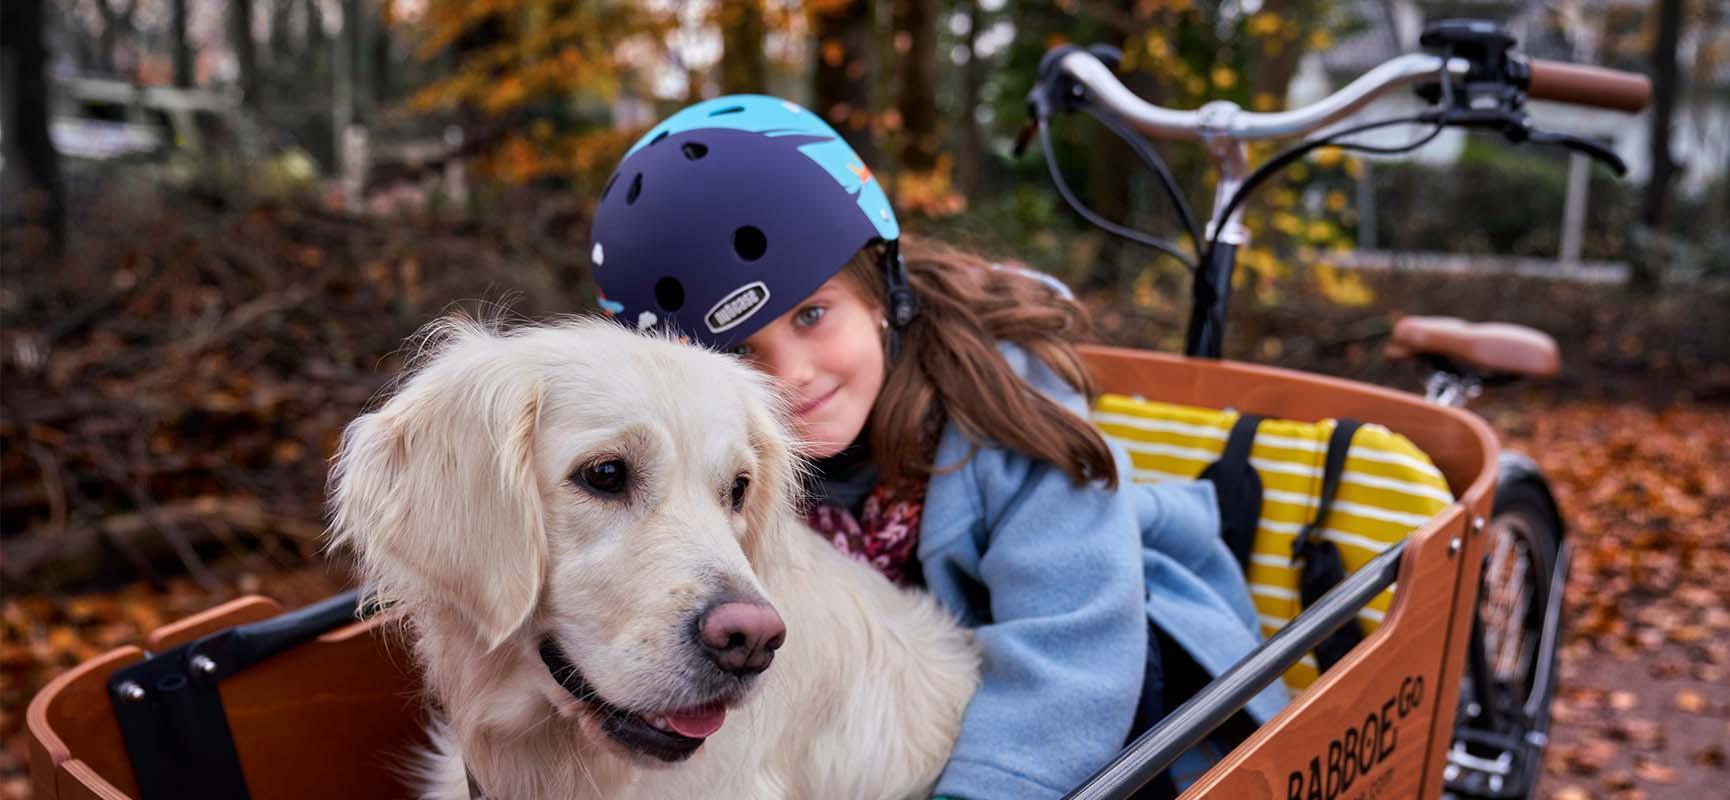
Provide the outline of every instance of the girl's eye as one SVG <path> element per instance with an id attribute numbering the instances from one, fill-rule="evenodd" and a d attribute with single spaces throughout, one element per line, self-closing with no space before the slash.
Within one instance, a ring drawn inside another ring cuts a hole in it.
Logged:
<path id="1" fill-rule="evenodd" d="M 743 504 L 749 484 L 749 478 L 742 475 L 735 478 L 731 490 L 731 498 L 732 508 L 735 512 L 739 512 L 742 508 Z"/>
<path id="2" fill-rule="evenodd" d="M 795 319 L 796 323 L 803 327 L 808 327 L 813 325 L 821 319 L 826 312 L 826 308 L 822 306 L 812 305 L 801 309 L 797 314 Z"/>
<path id="3" fill-rule="evenodd" d="M 729 351 L 732 355 L 743 358 L 747 358 L 751 356 L 753 351 L 749 345 L 741 344 L 735 346 Z"/>
<path id="4" fill-rule="evenodd" d="M 598 495 L 619 495 L 628 488 L 630 469 L 624 461 L 617 459 L 610 459 L 580 468 L 572 478 L 580 485 Z"/>

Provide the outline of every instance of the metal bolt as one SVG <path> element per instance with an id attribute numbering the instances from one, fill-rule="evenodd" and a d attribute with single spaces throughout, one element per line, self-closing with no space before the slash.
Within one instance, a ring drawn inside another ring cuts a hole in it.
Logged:
<path id="1" fill-rule="evenodd" d="M 215 673 L 217 669 L 217 664 L 212 659 L 205 655 L 200 654 L 193 657 L 189 663 L 191 670 L 202 676 L 209 676 Z"/>
<path id="2" fill-rule="evenodd" d="M 1450 557 L 1452 557 L 1460 551 L 1462 544 L 1462 539 L 1456 536 L 1450 539 L 1448 552 Z"/>
<path id="3" fill-rule="evenodd" d="M 116 688 L 116 692 L 121 698 L 130 702 L 135 702 L 143 700 L 146 695 L 145 689 L 135 681 L 125 681 Z"/>
<path id="4" fill-rule="evenodd" d="M 1480 534 L 1486 529 L 1486 522 L 1485 518 L 1481 516 L 1476 516 L 1473 521 L 1473 531 L 1474 535 Z"/>

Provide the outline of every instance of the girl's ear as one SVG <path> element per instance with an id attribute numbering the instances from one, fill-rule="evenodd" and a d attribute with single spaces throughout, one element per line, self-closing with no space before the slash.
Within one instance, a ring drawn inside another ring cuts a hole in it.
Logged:
<path id="1" fill-rule="evenodd" d="M 381 601 L 445 607 L 467 619 L 489 650 L 497 647 L 525 622 L 536 606 L 548 557 L 543 502 L 532 456 L 541 400 L 538 379 L 525 365 L 513 364 L 496 334 L 470 330 L 437 355 L 379 410 L 361 416 L 347 428 L 333 467 L 332 543 L 353 549 L 368 584 Z"/>

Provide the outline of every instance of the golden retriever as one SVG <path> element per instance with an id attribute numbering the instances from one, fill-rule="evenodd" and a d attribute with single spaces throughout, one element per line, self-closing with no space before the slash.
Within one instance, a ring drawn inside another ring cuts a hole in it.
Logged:
<path id="1" fill-rule="evenodd" d="M 424 353 L 390 400 L 350 424 L 334 462 L 332 542 L 352 550 L 365 583 L 405 623 L 440 721 L 418 772 L 425 798 L 866 798 L 926 796 L 944 766 L 978 676 L 978 656 L 966 634 L 923 593 L 899 590 L 868 567 L 835 551 L 795 514 L 798 470 L 771 383 L 734 359 L 592 318 L 500 330 L 453 318 L 430 326 Z"/>

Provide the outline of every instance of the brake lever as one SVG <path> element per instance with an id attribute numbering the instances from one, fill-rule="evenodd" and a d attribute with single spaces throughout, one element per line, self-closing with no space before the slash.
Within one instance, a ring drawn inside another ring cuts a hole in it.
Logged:
<path id="1" fill-rule="evenodd" d="M 1628 170 L 1627 165 L 1615 152 L 1600 143 L 1571 134 L 1548 132 L 1530 128 L 1526 134 L 1528 140 L 1534 143 L 1557 145 L 1586 155 L 1606 164 L 1619 177 L 1625 176 Z"/>
<path id="2" fill-rule="evenodd" d="M 1015 157 L 1022 156 L 1039 128 L 1049 120 L 1056 110 L 1073 111 L 1085 102 L 1085 96 L 1071 78 L 1060 72 L 1057 65 L 1063 57 L 1072 52 L 1083 50 L 1114 67 L 1121 59 L 1121 52 L 1106 45 L 1095 45 L 1085 49 L 1072 44 L 1055 47 L 1042 57 L 1036 73 L 1036 79 L 1027 96 L 1028 122 L 1017 135 L 1012 151 Z"/>
<path id="3" fill-rule="evenodd" d="M 1459 109 L 1444 109 L 1426 112 L 1424 118 L 1434 120 L 1439 124 L 1499 131 L 1510 142 L 1559 146 L 1588 156 L 1603 163 L 1614 171 L 1619 178 L 1627 174 L 1627 165 L 1613 150 L 1598 142 L 1571 134 L 1540 130 L 1534 124 L 1530 116 L 1521 110 L 1498 109 L 1494 110 Z"/>

